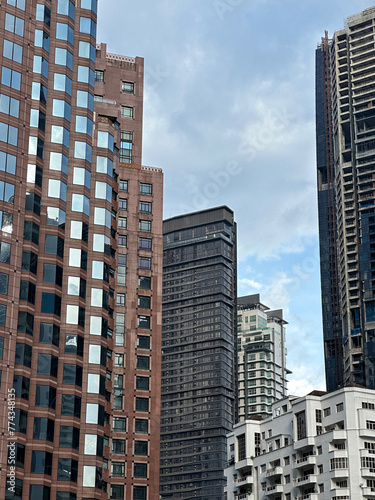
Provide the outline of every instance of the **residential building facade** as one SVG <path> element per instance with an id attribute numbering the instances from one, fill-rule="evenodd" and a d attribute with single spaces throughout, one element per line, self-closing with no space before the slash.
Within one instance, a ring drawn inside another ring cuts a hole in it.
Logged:
<path id="1" fill-rule="evenodd" d="M 272 414 L 272 404 L 277 400 L 284 398 L 287 393 L 287 374 L 291 373 L 286 367 L 286 334 L 285 327 L 287 323 L 283 318 L 283 310 L 271 310 L 261 302 L 259 293 L 248 296 L 237 298 L 238 359 L 238 404 L 239 420 L 243 421 L 255 414 L 265 417 Z"/>
<path id="2" fill-rule="evenodd" d="M 279 500 L 306 499 L 315 500 L 338 499 L 343 500 L 373 498 L 374 492 L 375 402 L 374 392 L 365 388 L 349 387 L 330 393 L 314 391 L 306 396 L 299 398 L 291 396 L 274 403 L 272 416 L 264 420 L 252 419 L 236 424 L 232 433 L 228 435 L 228 465 L 225 473 L 227 478 L 226 495 L 227 500 L 263 500 L 270 499 Z"/>
<path id="3" fill-rule="evenodd" d="M 322 268 L 322 293 L 327 383 L 330 390 L 343 385 L 358 384 L 375 389 L 374 361 L 375 303 L 375 256 L 373 249 L 375 238 L 375 198 L 373 176 L 375 165 L 375 114 L 373 103 L 374 56 L 373 52 L 375 17 L 375 8 L 371 7 L 347 19 L 345 29 L 335 32 L 331 41 L 326 38 L 317 52 L 317 113 L 318 175 Z M 340 339 L 343 347 L 341 352 Z M 328 80 L 328 66 L 330 75 Z"/>
<path id="4" fill-rule="evenodd" d="M 163 270 L 163 305 L 162 378 L 160 498 L 214 500 L 224 500 L 224 471 L 226 459 L 226 435 L 232 428 L 236 418 L 237 396 L 236 367 L 237 363 L 236 306 L 236 228 L 233 211 L 224 206 L 167 219 L 163 224 L 164 243 Z"/>
<path id="5" fill-rule="evenodd" d="M 1 228 L 0 237 L 0 394 L 3 402 L 0 409 L 0 427 L 4 437 L 0 442 L 0 497 L 7 499 L 49 500 L 102 499 L 157 499 L 159 447 L 161 323 L 162 221 L 162 171 L 141 166 L 143 73 L 143 59 L 107 54 L 105 46 L 96 46 L 97 1 L 6 0 L 0 11 L 1 42 L 0 125 Z"/>

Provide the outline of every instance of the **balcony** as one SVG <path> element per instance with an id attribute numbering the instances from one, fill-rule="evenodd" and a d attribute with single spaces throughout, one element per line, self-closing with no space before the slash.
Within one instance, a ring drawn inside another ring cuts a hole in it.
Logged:
<path id="1" fill-rule="evenodd" d="M 347 478 L 349 477 L 349 473 L 347 468 L 344 468 L 340 469 L 335 469 L 330 471 L 331 478 L 333 479 L 338 478 L 336 479 L 343 478 Z M 375 477 L 375 473 L 374 476 L 370 476 L 373 477 Z"/>
<path id="2" fill-rule="evenodd" d="M 248 468 L 253 466 L 253 460 L 250 458 L 246 458 L 240 461 L 239 461 L 235 464 L 235 468 L 236 470 L 240 470 L 244 468 Z"/>
<path id="3" fill-rule="evenodd" d="M 375 469 L 373 468 L 361 468 L 361 476 L 364 478 L 369 478 L 374 479 L 375 477 Z"/>
<path id="4" fill-rule="evenodd" d="M 239 487 L 250 485 L 254 484 L 253 483 L 253 476 L 249 475 L 247 476 L 245 476 L 237 478 L 236 485 Z"/>
<path id="5" fill-rule="evenodd" d="M 316 455 L 310 455 L 297 459 L 295 462 L 295 468 L 299 468 L 304 467 L 307 465 L 315 465 L 316 463 Z"/>
<path id="6" fill-rule="evenodd" d="M 308 447 L 313 447 L 315 444 L 315 438 L 311 436 L 312 437 L 308 437 L 295 441 L 294 446 L 295 450 L 299 450 Z"/>
<path id="7" fill-rule="evenodd" d="M 313 474 L 308 475 L 304 476 L 295 479 L 295 484 L 296 486 L 301 487 L 307 485 L 315 484 L 317 481 L 317 475 Z"/>
<path id="8" fill-rule="evenodd" d="M 270 496 L 282 494 L 284 491 L 284 486 L 280 484 L 275 484 L 277 485 L 272 485 L 267 487 L 266 492 L 267 496 L 271 497 Z"/>
<path id="9" fill-rule="evenodd" d="M 279 466 L 278 466 L 271 468 L 266 471 L 266 477 L 270 478 L 270 477 L 282 475 L 283 473 L 283 467 Z"/>
<path id="10" fill-rule="evenodd" d="M 319 496 L 319 494 L 317 493 L 308 493 L 310 494 L 301 495 L 297 497 L 296 496 L 297 500 L 318 500 Z"/>
<path id="11" fill-rule="evenodd" d="M 253 500 L 254 498 L 252 494 L 253 493 L 248 492 L 246 493 L 242 493 L 234 496 L 235 500 Z"/>
<path id="12" fill-rule="evenodd" d="M 374 498 L 375 500 L 375 488 L 373 487 L 366 487 L 362 488 L 362 496 L 368 498 Z"/>

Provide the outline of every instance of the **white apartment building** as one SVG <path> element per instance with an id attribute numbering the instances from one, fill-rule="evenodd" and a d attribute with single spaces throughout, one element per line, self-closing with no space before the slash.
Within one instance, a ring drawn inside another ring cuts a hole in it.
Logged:
<path id="1" fill-rule="evenodd" d="M 375 499 L 375 391 L 356 387 L 349 387 L 330 393 L 315 391 L 304 397 L 290 396 L 273 404 L 271 417 L 262 420 L 258 417 L 236 424 L 232 433 L 227 436 L 228 463 L 225 473 L 227 479 L 226 500 L 344 500 Z"/>
<path id="2" fill-rule="evenodd" d="M 239 422 L 244 420 L 255 414 L 266 417 L 272 414 L 272 405 L 275 401 L 285 397 L 287 390 L 286 375 L 291 372 L 286 369 L 285 327 L 287 323 L 283 318 L 283 313 L 281 309 L 272 311 L 265 305 L 261 303 L 259 293 L 247 296 L 239 297 L 237 302 L 238 314 L 238 394 Z"/>

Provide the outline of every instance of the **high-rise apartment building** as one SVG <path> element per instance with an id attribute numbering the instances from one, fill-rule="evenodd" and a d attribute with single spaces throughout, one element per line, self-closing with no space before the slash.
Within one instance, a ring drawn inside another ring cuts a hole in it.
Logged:
<path id="1" fill-rule="evenodd" d="M 375 402 L 374 391 L 364 388 L 348 387 L 329 393 L 314 391 L 304 397 L 291 396 L 275 403 L 272 408 L 272 415 L 266 419 L 253 418 L 235 425 L 233 432 L 229 434 L 227 442 L 228 458 L 226 495 L 228 500 L 325 500 L 329 499 L 336 500 L 370 499 L 374 497 L 374 469 L 375 425 L 374 416 Z"/>
<path id="2" fill-rule="evenodd" d="M 161 330 L 162 214 L 162 171 L 141 166 L 143 73 L 143 59 L 107 54 L 105 46 L 96 46 L 97 0 L 50 0 L 6 0 L 0 11 L 0 192 L 0 283 L 0 392 L 3 403 L 0 407 L 0 497 L 7 499 L 49 500 L 102 499 L 158 499 Z"/>
<path id="3" fill-rule="evenodd" d="M 238 341 L 238 412 L 240 421 L 247 419 L 252 415 L 260 415 L 264 418 L 272 414 L 272 403 L 285 397 L 287 392 L 287 374 L 291 373 L 286 367 L 286 334 L 285 327 L 287 323 L 284 319 L 282 310 L 271 310 L 260 302 L 260 294 L 254 294 L 249 296 L 239 297 L 237 301 L 238 313 L 237 317 Z"/>
<path id="4" fill-rule="evenodd" d="M 224 469 L 226 461 L 226 434 L 231 430 L 236 418 L 237 369 L 236 300 L 236 228 L 233 211 L 224 206 L 167 219 L 163 225 L 164 240 L 163 275 L 163 324 L 161 450 L 161 498 L 224 500 Z"/>
<path id="5" fill-rule="evenodd" d="M 374 62 L 375 18 L 375 8 L 373 7 L 348 18 L 344 29 L 336 32 L 331 41 L 326 37 L 317 51 L 317 145 L 320 234 L 323 319 L 327 383 L 328 390 L 332 390 L 342 385 L 359 384 L 374 389 L 375 383 L 375 187 L 373 179 L 375 171 L 375 113 L 373 83 L 375 76 Z"/>

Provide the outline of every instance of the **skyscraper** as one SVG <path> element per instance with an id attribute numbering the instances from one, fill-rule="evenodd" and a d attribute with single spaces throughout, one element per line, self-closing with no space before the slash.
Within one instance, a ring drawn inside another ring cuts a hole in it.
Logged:
<path id="1" fill-rule="evenodd" d="M 0 270 L 0 391 L 1 397 L 0 424 L 3 437 L 0 441 L 0 497 L 8 499 L 50 500 L 101 499 L 158 499 L 158 481 L 161 331 L 162 212 L 162 173 L 160 169 L 141 166 L 143 82 L 143 59 L 107 54 L 105 46 L 96 46 L 96 0 L 66 0 L 48 1 L 6 0 L 0 11 L 0 25 L 4 36 L 1 43 L 0 128 L 0 189 L 1 193 Z"/>
<path id="2" fill-rule="evenodd" d="M 237 365 L 236 332 L 236 226 L 233 212 L 226 207 L 219 207 L 172 218 L 164 221 L 163 296 L 162 412 L 161 427 L 161 498 L 202 499 L 220 500 L 224 498 L 224 471 L 226 460 L 226 434 L 231 430 L 236 418 Z"/>
<path id="3" fill-rule="evenodd" d="M 332 390 L 342 385 L 358 384 L 375 389 L 375 246 L 375 195 L 373 177 L 375 170 L 375 115 L 373 81 L 375 77 L 373 48 L 375 37 L 375 8 L 373 7 L 348 18 L 344 29 L 336 32 L 331 41 L 326 37 L 317 51 L 317 154 L 320 232 L 323 319 L 327 383 L 328 390 Z"/>
<path id="4" fill-rule="evenodd" d="M 271 310 L 260 302 L 260 294 L 254 294 L 249 296 L 239 297 L 237 301 L 238 311 L 237 317 L 238 327 L 238 402 L 239 420 L 242 421 L 255 414 L 267 417 L 272 414 L 272 403 L 285 397 L 287 392 L 287 374 L 291 373 L 286 367 L 286 336 L 285 327 L 287 323 L 283 317 L 283 310 Z"/>

